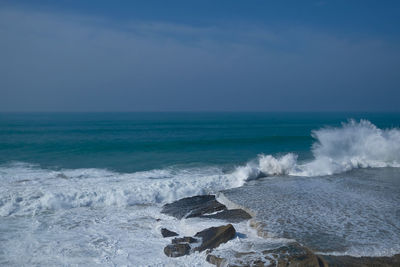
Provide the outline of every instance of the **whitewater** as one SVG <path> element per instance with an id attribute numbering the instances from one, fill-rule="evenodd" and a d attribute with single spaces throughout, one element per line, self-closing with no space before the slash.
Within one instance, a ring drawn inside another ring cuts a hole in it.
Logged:
<path id="1" fill-rule="evenodd" d="M 175 259 L 165 257 L 161 249 L 170 241 L 161 238 L 159 231 L 162 226 L 191 235 L 216 223 L 201 219 L 184 219 L 180 221 L 160 214 L 160 207 L 164 204 L 185 197 L 203 194 L 215 194 L 223 190 L 240 188 L 247 184 L 271 178 L 278 179 L 314 179 L 326 176 L 339 179 L 336 175 L 364 168 L 400 168 L 400 128 L 381 129 L 367 120 L 350 120 L 337 127 L 326 127 L 312 131 L 311 135 L 314 140 L 311 148 L 312 158 L 299 160 L 296 153 L 277 153 L 270 155 L 261 154 L 246 164 L 230 168 L 216 165 L 190 167 L 170 166 L 165 168 L 132 172 L 122 172 L 99 168 L 47 168 L 28 162 L 8 162 L 0 165 L 0 233 L 1 238 L 0 251 L 0 265 L 91 265 L 170 266 L 181 265 L 202 266 L 206 265 L 203 254 L 199 253 Z M 273 236 L 267 240 L 258 236 L 252 228 L 244 222 L 234 226 L 247 238 L 238 237 L 227 243 L 225 247 L 239 247 L 249 243 L 257 244 L 281 242 L 282 236 Z M 400 251 L 377 251 L 376 255 L 391 255 Z M 338 254 L 357 254 L 360 250 L 353 248 Z"/>

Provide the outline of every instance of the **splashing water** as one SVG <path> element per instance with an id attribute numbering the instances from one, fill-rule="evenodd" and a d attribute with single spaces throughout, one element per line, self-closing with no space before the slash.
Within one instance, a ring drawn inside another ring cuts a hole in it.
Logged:
<path id="1" fill-rule="evenodd" d="M 297 155 L 290 153 L 280 157 L 275 157 L 271 155 L 260 155 L 257 162 L 248 163 L 246 166 L 238 167 L 234 174 L 237 178 L 243 182 L 265 176 L 276 175 L 313 176 L 330 175 L 348 171 L 357 168 L 361 168 L 400 167 L 400 129 L 391 129 L 383 130 L 378 128 L 366 119 L 359 122 L 350 119 L 347 123 L 343 123 L 341 128 L 325 128 L 313 131 L 312 135 L 316 140 L 312 147 L 312 151 L 314 158 L 312 161 L 300 164 L 297 160 Z"/>

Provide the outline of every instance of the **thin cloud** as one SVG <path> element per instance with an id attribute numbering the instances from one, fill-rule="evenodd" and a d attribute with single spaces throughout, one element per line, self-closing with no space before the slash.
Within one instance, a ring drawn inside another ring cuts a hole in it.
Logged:
<path id="1" fill-rule="evenodd" d="M 2 111 L 99 111 L 182 110 L 310 110 L 330 110 L 336 107 L 341 109 L 390 108 L 396 107 L 391 94 L 400 83 L 395 70 L 399 68 L 399 45 L 375 38 L 345 38 L 298 26 L 287 29 L 257 25 L 197 27 L 164 22 L 130 21 L 116 23 L 100 17 L 42 13 L 27 9 L 3 8 L 0 12 L 0 30 L 3 38 L 0 44 L 0 91 L 1 97 L 0 104 Z M 361 94 L 366 95 L 362 101 L 357 97 Z M 386 92 L 390 97 L 382 97 L 382 92 Z"/>

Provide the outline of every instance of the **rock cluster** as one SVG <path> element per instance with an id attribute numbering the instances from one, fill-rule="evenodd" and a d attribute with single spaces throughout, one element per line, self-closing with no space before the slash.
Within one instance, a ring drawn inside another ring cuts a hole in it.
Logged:
<path id="1" fill-rule="evenodd" d="M 178 257 L 190 254 L 191 253 L 197 251 L 201 252 L 207 249 L 213 249 L 217 247 L 221 244 L 227 242 L 235 236 L 236 232 L 234 227 L 230 224 L 221 226 L 208 228 L 200 232 L 196 233 L 194 237 L 188 237 L 174 238 L 171 243 L 164 248 L 164 252 L 167 256 L 172 257 Z M 189 244 L 196 244 L 193 247 Z"/>
<path id="2" fill-rule="evenodd" d="M 226 206 L 218 202 L 214 195 L 202 195 L 192 197 L 184 198 L 169 204 L 164 205 L 161 212 L 179 219 L 185 218 L 198 217 L 214 219 L 218 219 L 231 222 L 237 222 L 250 219 L 251 217 L 248 213 L 240 209 L 236 209 L 228 210 Z M 213 249 L 235 237 L 236 231 L 232 224 L 229 224 L 216 227 L 211 227 L 197 233 L 192 237 L 182 237 L 174 238 L 169 245 L 165 246 L 164 253 L 170 257 L 177 257 L 189 254 L 195 251 L 199 251 L 200 252 L 209 249 Z M 174 236 L 179 234 L 162 227 L 161 232 L 164 237 Z"/>
<path id="3" fill-rule="evenodd" d="M 164 249 L 164 253 L 170 257 L 180 257 L 198 251 L 207 251 L 207 261 L 217 266 L 250 266 L 305 267 L 326 267 L 331 266 L 335 267 L 344 266 L 354 267 L 391 266 L 400 266 L 400 254 L 390 257 L 361 257 L 317 255 L 309 249 L 295 242 L 287 244 L 283 244 L 277 248 L 266 250 L 259 252 L 243 252 L 235 251 L 228 259 L 218 255 L 218 251 L 213 250 L 223 243 L 227 242 L 236 236 L 236 231 L 232 224 L 228 224 L 215 227 L 211 227 L 203 230 L 197 233 L 192 237 L 189 236 L 177 237 L 171 240 L 171 244 L 167 245 Z M 224 220 L 225 221 L 234 223 L 251 219 L 251 215 L 241 209 L 233 209 L 229 210 L 226 206 L 218 202 L 214 195 L 205 195 L 180 199 L 180 200 L 163 206 L 162 213 L 178 218 L 178 219 L 196 217 Z M 177 236 L 179 234 L 162 227 L 161 231 L 162 237 L 168 237 Z M 251 226 L 258 230 L 262 228 L 258 223 L 253 222 Z M 257 231 L 261 237 L 265 235 L 262 231 Z"/>

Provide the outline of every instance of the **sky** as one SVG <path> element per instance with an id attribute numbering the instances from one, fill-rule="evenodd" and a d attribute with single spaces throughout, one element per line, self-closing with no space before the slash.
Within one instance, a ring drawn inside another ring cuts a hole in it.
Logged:
<path id="1" fill-rule="evenodd" d="M 331 1 L 216 0 L 140 1 L 105 0 L 11 1 L 0 0 L 0 112 L 90 112 L 161 111 L 284 111 L 293 112 L 316 111 L 341 111 L 400 112 L 400 1 L 341 0 Z"/>

